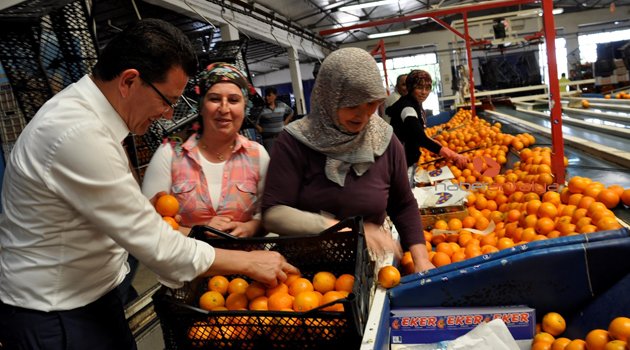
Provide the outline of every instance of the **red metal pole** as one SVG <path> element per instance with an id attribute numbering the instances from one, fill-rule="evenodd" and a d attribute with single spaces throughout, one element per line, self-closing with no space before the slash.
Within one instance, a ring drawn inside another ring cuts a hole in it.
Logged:
<path id="1" fill-rule="evenodd" d="M 551 115 L 552 153 L 551 164 L 556 183 L 564 185 L 565 181 L 564 150 L 562 127 L 562 113 L 559 84 L 557 70 L 555 43 L 556 34 L 553 13 L 553 0 L 543 0 L 542 3 L 545 38 L 549 77 L 549 100 Z"/>
<path id="2" fill-rule="evenodd" d="M 470 86 L 470 92 L 471 112 L 473 117 L 477 116 L 476 115 L 475 97 L 474 92 L 475 87 L 474 80 L 474 74 L 472 62 L 472 53 L 471 46 L 469 38 L 470 38 L 468 23 L 468 13 L 464 11 L 463 16 L 464 26 L 466 41 L 465 39 L 466 47 L 467 61 L 468 65 Z"/>
<path id="3" fill-rule="evenodd" d="M 384 41 L 382 38 L 375 47 L 370 52 L 372 56 L 374 56 L 379 53 L 381 54 L 385 81 L 386 89 L 388 96 L 390 95 L 388 79 L 387 71 L 386 66 L 386 55 L 385 50 Z"/>

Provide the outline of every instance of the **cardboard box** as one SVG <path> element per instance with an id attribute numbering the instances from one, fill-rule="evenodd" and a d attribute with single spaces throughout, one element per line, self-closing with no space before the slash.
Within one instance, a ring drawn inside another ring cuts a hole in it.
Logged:
<path id="1" fill-rule="evenodd" d="M 390 343 L 393 349 L 396 344 L 408 345 L 413 344 L 433 344 L 455 339 L 467 333 L 481 323 L 500 318 L 504 321 L 510 332 L 519 345 L 524 344 L 530 346 L 535 333 L 535 310 L 524 306 L 508 306 L 504 307 L 471 307 L 459 308 L 455 307 L 433 308 L 414 308 L 392 309 L 390 316 Z"/>

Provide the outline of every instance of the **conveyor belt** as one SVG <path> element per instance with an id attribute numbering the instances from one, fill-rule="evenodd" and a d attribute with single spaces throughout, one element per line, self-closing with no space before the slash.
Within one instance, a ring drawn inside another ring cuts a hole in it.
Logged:
<path id="1" fill-rule="evenodd" d="M 591 125 L 590 129 L 580 126 L 563 124 L 565 147 L 565 155 L 570 160 L 567 169 L 567 179 L 576 175 L 588 177 L 608 185 L 618 184 L 626 188 L 630 188 L 630 139 L 624 139 L 620 137 L 608 135 L 595 125 Z M 515 134 L 527 132 L 535 136 L 536 140 L 535 146 L 551 147 L 551 123 L 546 119 L 524 112 L 505 107 L 497 107 L 496 111 L 486 111 L 486 119 L 502 122 L 502 131 L 506 133 Z M 626 223 L 630 223 L 630 210 L 621 206 L 614 210 L 615 214 Z"/>

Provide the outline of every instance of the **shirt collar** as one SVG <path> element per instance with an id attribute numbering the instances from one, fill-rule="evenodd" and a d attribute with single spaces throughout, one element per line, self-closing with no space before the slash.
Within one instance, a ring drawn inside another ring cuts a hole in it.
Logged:
<path id="1" fill-rule="evenodd" d="M 77 84 L 79 88 L 93 103 L 93 107 L 96 113 L 96 115 L 107 127 L 118 142 L 122 142 L 127 137 L 130 132 L 129 128 L 124 121 L 92 79 L 89 74 L 78 81 Z"/>

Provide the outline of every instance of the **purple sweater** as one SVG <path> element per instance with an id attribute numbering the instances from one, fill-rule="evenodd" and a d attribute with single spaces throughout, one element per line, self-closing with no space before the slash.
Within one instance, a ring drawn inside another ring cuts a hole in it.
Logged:
<path id="1" fill-rule="evenodd" d="M 402 146 L 396 137 L 392 137 L 389 145 L 382 156 L 378 157 L 375 162 L 363 176 L 357 176 L 351 168 L 345 180 L 345 186 L 341 187 L 325 177 L 325 155 L 309 148 L 284 131 L 275 141 L 268 170 L 262 202 L 262 212 L 276 205 L 283 205 L 314 213 L 326 212 L 332 214 L 339 220 L 352 216 L 362 216 L 365 221 L 381 225 L 388 213 L 400 235 L 403 248 L 407 250 L 410 245 L 425 242 L 417 203 L 411 191 L 407 176 L 405 154 Z"/>

